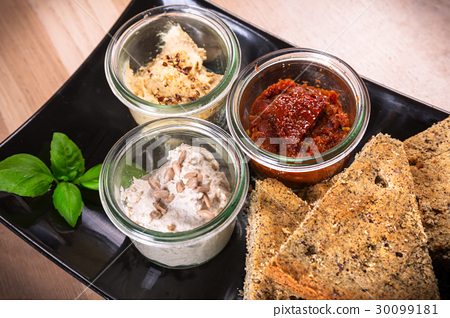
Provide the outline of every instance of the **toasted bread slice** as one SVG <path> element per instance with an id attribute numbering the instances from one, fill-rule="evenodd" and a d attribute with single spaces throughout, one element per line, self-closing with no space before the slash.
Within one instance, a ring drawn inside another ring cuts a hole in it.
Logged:
<path id="1" fill-rule="evenodd" d="M 446 119 L 415 135 L 404 141 L 405 150 L 410 164 L 414 165 L 420 162 L 423 162 L 429 159 L 450 151 L 450 117 L 447 117 Z"/>
<path id="2" fill-rule="evenodd" d="M 428 129 L 404 141 L 405 149 L 409 162 L 415 185 L 417 199 L 425 232 L 428 237 L 428 247 L 440 288 L 444 291 L 449 291 L 450 271 L 450 163 L 450 116 L 448 118 L 434 125 Z M 449 293 L 445 294 L 440 295 L 448 299 Z"/>
<path id="3" fill-rule="evenodd" d="M 311 204 L 314 204 L 318 202 L 325 194 L 329 189 L 336 181 L 339 177 L 340 173 L 328 179 L 322 181 L 318 183 L 298 190 L 297 195 L 305 201 Z"/>
<path id="4" fill-rule="evenodd" d="M 414 179 L 419 208 L 422 214 L 422 219 L 425 231 L 428 237 L 428 246 L 434 257 L 445 258 L 450 262 L 450 116 L 448 118 L 434 125 L 428 129 L 404 141 L 405 149 L 407 156 L 411 166 L 411 171 Z"/>
<path id="5" fill-rule="evenodd" d="M 296 296 L 307 299 L 439 299 L 439 294 L 435 276 L 426 244 L 427 239 L 423 229 L 415 197 L 413 181 L 402 143 L 383 134 L 379 134 L 366 144 L 349 168 L 341 174 L 336 182 L 308 215 L 300 226 L 281 248 L 279 253 L 271 259 L 264 271 L 266 275 L 293 292 Z"/>
<path id="6" fill-rule="evenodd" d="M 290 299 L 292 294 L 281 286 L 267 278 L 262 273 L 262 269 L 270 258 L 274 256 L 281 246 L 299 225 L 309 210 L 308 204 L 302 200 L 289 189 L 280 182 L 274 179 L 266 179 L 262 181 L 257 180 L 255 187 L 251 195 L 251 201 L 248 219 L 249 224 L 247 230 L 247 242 L 246 275 L 244 283 L 244 299 Z"/>

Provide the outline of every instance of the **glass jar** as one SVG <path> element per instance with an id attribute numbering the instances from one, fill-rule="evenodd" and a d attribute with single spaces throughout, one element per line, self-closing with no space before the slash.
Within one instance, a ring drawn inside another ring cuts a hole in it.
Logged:
<path id="1" fill-rule="evenodd" d="M 239 43 L 233 31 L 216 15 L 207 10 L 187 5 L 170 5 L 158 7 L 142 12 L 128 21 L 116 32 L 107 49 L 105 59 L 105 71 L 107 80 L 113 92 L 123 104 L 127 106 L 138 124 L 142 124 L 151 120 L 168 117 L 193 117 L 208 120 L 222 127 L 226 125 L 225 111 L 224 107 L 227 95 L 233 82 L 239 73 L 241 61 L 241 53 Z M 155 58 L 162 49 L 162 36 L 173 24 L 178 24 L 193 40 L 197 46 L 206 50 L 207 57 L 203 64 L 208 71 L 223 75 L 221 81 L 210 92 L 194 101 L 177 105 L 162 105 L 149 102 L 135 95 L 126 85 L 125 79 L 128 67 L 135 71 Z"/>
<path id="2" fill-rule="evenodd" d="M 236 223 L 236 218 L 244 203 L 247 194 L 249 183 L 249 173 L 247 163 L 233 140 L 226 132 L 210 122 L 192 118 L 174 118 L 155 120 L 135 128 L 122 137 L 112 148 L 106 157 L 100 175 L 100 196 L 102 204 L 108 216 L 114 225 L 122 232 L 129 237 L 139 251 L 146 257 L 159 265 L 174 268 L 183 268 L 196 266 L 208 261 L 220 252 L 226 245 L 230 238 Z M 166 162 L 168 152 L 182 144 L 186 144 L 203 148 L 211 152 L 219 164 L 220 170 L 224 172 L 230 185 L 230 198 L 226 205 L 215 218 L 200 226 L 191 230 L 180 232 L 162 232 L 151 230 L 134 222 L 126 215 L 124 204 L 121 198 L 121 192 L 130 186 L 134 177 L 138 178 L 160 167 Z"/>
<path id="3" fill-rule="evenodd" d="M 273 177 L 293 188 L 297 188 L 319 182 L 332 176 L 340 171 L 346 166 L 352 152 L 361 140 L 366 130 L 369 121 L 370 111 L 370 102 L 368 92 L 362 80 L 352 68 L 343 61 L 329 54 L 311 49 L 289 48 L 270 53 L 258 59 L 249 65 L 243 70 L 233 86 L 227 100 L 227 116 L 228 128 L 242 151 L 251 158 L 251 166 L 255 172 L 264 177 Z M 260 148 L 248 135 L 248 119 L 252 105 L 259 95 L 272 84 L 276 83 L 281 79 L 291 79 L 300 84 L 306 84 L 323 89 L 336 91 L 339 95 L 343 110 L 347 113 L 351 124 L 351 129 L 343 140 L 334 147 L 322 153 L 303 157 L 291 157 L 279 155 Z"/>

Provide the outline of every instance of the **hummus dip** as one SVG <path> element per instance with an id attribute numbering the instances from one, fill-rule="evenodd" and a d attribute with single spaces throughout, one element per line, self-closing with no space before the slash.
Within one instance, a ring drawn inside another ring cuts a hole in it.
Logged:
<path id="1" fill-rule="evenodd" d="M 166 34 L 161 35 L 164 43 L 162 50 L 149 64 L 140 67 L 136 73 L 128 66 L 125 76 L 127 87 L 137 96 L 149 102 L 162 105 L 173 105 L 191 102 L 209 93 L 221 80 L 223 76 L 207 71 L 203 63 L 207 58 L 205 49 L 199 48 L 186 32 L 185 33 L 179 25 L 173 25 Z"/>
<path id="2" fill-rule="evenodd" d="M 127 216 L 136 223 L 151 230 L 162 232 L 176 232 L 187 231 L 198 227 L 212 219 L 226 206 L 230 197 L 229 183 L 224 173 L 219 170 L 219 164 L 210 152 L 200 147 L 194 147 L 183 144 L 169 152 L 168 160 L 164 165 L 141 178 L 135 178 L 131 186 L 121 192 L 121 196 Z"/>

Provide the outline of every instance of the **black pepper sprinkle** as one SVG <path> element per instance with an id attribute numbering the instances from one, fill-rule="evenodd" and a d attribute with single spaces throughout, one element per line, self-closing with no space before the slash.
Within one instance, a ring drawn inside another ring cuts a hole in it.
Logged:
<path id="1" fill-rule="evenodd" d="M 339 295 L 335 288 L 333 286 L 333 291 L 332 295 L 333 297 L 337 297 Z"/>
<path id="2" fill-rule="evenodd" d="M 344 268 L 343 264 L 342 264 L 338 262 L 337 261 L 337 265 L 339 269 L 339 273 L 343 271 L 344 269 Z"/>

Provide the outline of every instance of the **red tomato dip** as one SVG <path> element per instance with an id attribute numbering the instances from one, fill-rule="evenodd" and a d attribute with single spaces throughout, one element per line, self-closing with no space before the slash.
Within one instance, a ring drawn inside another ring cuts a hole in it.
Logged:
<path id="1" fill-rule="evenodd" d="M 343 110 L 336 92 L 299 84 L 290 79 L 286 79 L 274 84 L 269 87 L 255 100 L 250 111 L 248 132 L 251 139 L 262 148 L 273 153 L 290 157 L 302 157 L 324 152 L 338 144 L 347 134 L 350 129 L 349 117 Z"/>

